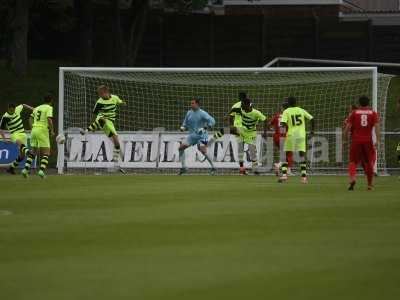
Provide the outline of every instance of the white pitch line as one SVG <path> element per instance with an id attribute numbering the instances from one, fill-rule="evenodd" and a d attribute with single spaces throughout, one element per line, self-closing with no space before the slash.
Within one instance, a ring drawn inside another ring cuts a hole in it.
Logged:
<path id="1" fill-rule="evenodd" d="M 11 215 L 14 213 L 12 211 L 6 210 L 0 210 L 0 216 L 6 216 Z"/>

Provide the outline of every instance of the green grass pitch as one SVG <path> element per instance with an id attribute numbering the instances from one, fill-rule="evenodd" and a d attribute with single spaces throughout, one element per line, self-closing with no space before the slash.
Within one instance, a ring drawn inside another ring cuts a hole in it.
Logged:
<path id="1" fill-rule="evenodd" d="M 278 184 L 275 177 L 203 176 L 51 176 L 44 181 L 32 176 L 27 182 L 20 178 L 0 176 L 0 298 L 5 300 L 138 299 L 371 299 L 398 299 L 400 295 L 400 185 L 397 177 L 382 177 L 377 179 L 375 192 L 367 192 L 363 177 L 354 192 L 347 192 L 346 177 L 311 177 L 309 185 L 302 185 L 297 177 L 291 177 L 288 184 Z"/>

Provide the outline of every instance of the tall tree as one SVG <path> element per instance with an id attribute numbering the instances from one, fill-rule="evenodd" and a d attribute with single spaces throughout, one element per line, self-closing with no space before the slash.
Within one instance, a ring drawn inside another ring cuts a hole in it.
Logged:
<path id="1" fill-rule="evenodd" d="M 30 0 L 15 0 L 15 16 L 14 21 L 12 25 L 13 36 L 11 50 L 12 67 L 16 74 L 20 76 L 27 74 L 28 60 L 28 41 L 29 19 L 29 12 Z"/>

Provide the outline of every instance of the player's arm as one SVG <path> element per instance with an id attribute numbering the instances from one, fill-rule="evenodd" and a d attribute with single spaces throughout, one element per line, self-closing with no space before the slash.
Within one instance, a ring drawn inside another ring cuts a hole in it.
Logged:
<path id="1" fill-rule="evenodd" d="M 204 112 L 204 117 L 207 127 L 206 129 L 214 127 L 216 122 L 214 118 L 209 114 L 206 112 Z"/>
<path id="2" fill-rule="evenodd" d="M 51 136 L 54 136 L 55 135 L 53 121 L 52 117 L 49 117 L 47 118 L 49 131 Z"/>
<path id="3" fill-rule="evenodd" d="M 186 131 L 187 127 L 187 123 L 189 112 L 189 110 L 186 114 L 184 119 L 180 128 L 180 131 Z"/>
<path id="4" fill-rule="evenodd" d="M 374 127 L 375 127 L 376 141 L 375 147 L 378 148 L 380 147 L 381 135 L 381 130 L 379 122 L 377 122 Z"/>
<path id="5" fill-rule="evenodd" d="M 281 128 L 284 128 L 286 132 L 287 130 L 288 132 L 288 118 L 289 118 L 287 113 L 285 112 L 283 112 L 280 124 L 279 124 Z"/>
<path id="6" fill-rule="evenodd" d="M 117 105 L 125 106 L 127 104 L 126 101 L 123 100 L 118 97 L 120 96 L 116 96 L 117 98 Z"/>
<path id="7" fill-rule="evenodd" d="M 31 129 L 32 129 L 33 122 L 34 118 L 34 116 L 33 111 L 30 116 L 28 122 L 30 130 Z"/>
<path id="8" fill-rule="evenodd" d="M 235 117 L 237 113 L 241 113 L 241 108 L 239 107 L 235 107 L 235 104 L 231 109 L 229 113 L 229 123 L 230 131 L 232 134 L 236 134 L 236 128 L 234 128 L 234 123 Z"/>
<path id="9" fill-rule="evenodd" d="M 275 120 L 276 117 L 274 115 L 268 122 L 268 129 L 273 129 Z"/>
<path id="10" fill-rule="evenodd" d="M 32 111 L 33 111 L 34 108 L 33 107 L 26 104 L 22 104 L 24 108 L 29 110 Z"/>
<path id="11" fill-rule="evenodd" d="M 352 113 L 348 116 L 346 124 L 345 125 L 343 133 L 343 137 L 345 141 L 347 141 L 350 135 L 351 130 L 352 126 L 353 118 L 353 113 Z"/>
<path id="12" fill-rule="evenodd" d="M 313 135 L 314 133 L 315 128 L 315 124 L 314 117 L 309 113 L 305 110 L 303 108 L 303 112 L 304 118 L 310 121 L 311 129 L 310 134 Z"/>
<path id="13" fill-rule="evenodd" d="M 55 134 L 53 122 L 53 109 L 54 108 L 50 107 L 47 113 L 47 118 L 49 131 L 51 136 L 54 136 Z"/>

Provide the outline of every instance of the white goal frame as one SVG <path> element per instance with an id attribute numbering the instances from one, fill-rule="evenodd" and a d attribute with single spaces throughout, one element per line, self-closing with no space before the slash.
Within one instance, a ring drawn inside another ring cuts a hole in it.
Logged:
<path id="1" fill-rule="evenodd" d="M 85 71 L 128 72 L 160 72 L 170 73 L 182 72 L 180 73 L 191 72 L 205 73 L 214 72 L 227 73 L 264 72 L 268 73 L 283 72 L 319 72 L 360 71 L 371 72 L 372 84 L 372 106 L 374 110 L 377 110 L 378 95 L 378 71 L 377 67 L 284 67 L 270 68 L 266 67 L 248 68 L 136 68 L 92 67 L 59 67 L 59 86 L 58 121 L 58 134 L 64 134 L 64 73 L 70 71 Z M 65 144 L 58 144 L 58 158 L 57 158 L 58 174 L 63 174 L 64 169 L 65 151 Z"/>

